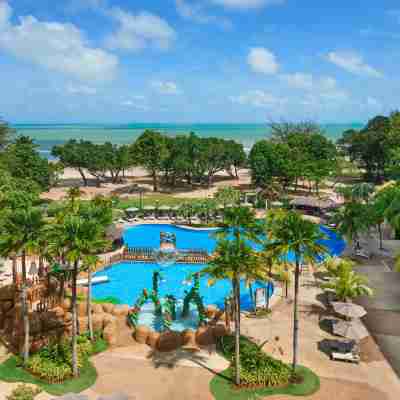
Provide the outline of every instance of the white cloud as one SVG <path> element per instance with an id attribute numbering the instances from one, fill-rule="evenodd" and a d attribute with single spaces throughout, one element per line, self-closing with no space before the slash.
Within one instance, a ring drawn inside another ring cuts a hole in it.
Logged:
<path id="1" fill-rule="evenodd" d="M 160 81 L 152 81 L 151 84 L 152 88 L 158 92 L 158 93 L 166 95 L 177 95 L 182 93 L 182 91 L 180 90 L 175 82 L 167 81 L 164 82 Z"/>
<path id="2" fill-rule="evenodd" d="M 89 86 L 83 85 L 75 85 L 71 84 L 66 87 L 66 91 L 70 94 L 77 95 L 77 94 L 88 95 L 93 95 L 97 94 L 97 89 Z"/>
<path id="3" fill-rule="evenodd" d="M 145 99 L 144 96 L 133 96 L 133 100 L 134 99 L 137 101 L 130 100 L 126 100 L 121 102 L 121 105 L 125 107 L 133 108 L 139 111 L 149 111 L 150 109 L 150 107 L 140 102 Z"/>
<path id="4" fill-rule="evenodd" d="M 128 51 L 137 51 L 147 47 L 152 46 L 161 49 L 168 49 L 171 45 L 176 36 L 174 29 L 163 19 L 156 15 L 143 11 L 136 15 L 127 12 L 119 8 L 114 8 L 107 12 L 109 16 L 116 20 L 119 24 L 118 30 L 106 38 L 106 44 L 109 48 L 116 49 L 120 49 Z"/>
<path id="5" fill-rule="evenodd" d="M 275 5 L 280 5 L 286 2 L 283 0 L 211 0 L 213 3 L 224 6 L 228 8 L 239 9 L 254 9 L 261 8 L 266 6 Z"/>
<path id="6" fill-rule="evenodd" d="M 211 23 L 216 25 L 223 29 L 231 29 L 233 25 L 231 21 L 226 18 L 208 14 L 205 10 L 204 3 L 200 3 L 199 1 L 183 0 L 175 0 L 176 8 L 177 12 L 182 18 L 203 24 L 209 24 Z"/>
<path id="7" fill-rule="evenodd" d="M 278 72 L 279 66 L 276 57 L 272 52 L 265 48 L 261 47 L 256 47 L 250 49 L 247 59 L 248 63 L 254 71 L 266 74 L 274 74 Z"/>
<path id="8" fill-rule="evenodd" d="M 379 78 L 383 77 L 382 73 L 373 67 L 364 62 L 364 60 L 362 56 L 354 52 L 342 52 L 331 52 L 327 54 L 327 59 L 332 63 L 346 70 L 347 71 L 357 75 L 370 76 L 370 77 Z"/>
<path id="9" fill-rule="evenodd" d="M 230 99 L 231 102 L 243 105 L 250 105 L 254 107 L 263 108 L 269 108 L 278 107 L 286 103 L 287 99 L 279 97 L 279 98 L 269 93 L 265 92 L 261 90 L 253 90 L 238 96 L 231 96 Z"/>
<path id="10" fill-rule="evenodd" d="M 98 48 L 91 47 L 84 35 L 76 26 L 72 24 L 53 22 L 42 22 L 31 16 L 20 16 L 18 24 L 13 25 L 10 19 L 12 11 L 7 2 L 0 2 L 0 48 L 12 54 L 16 57 L 41 66 L 49 70 L 59 72 L 83 80 L 99 81 L 112 79 L 116 72 L 119 60 L 114 55 Z"/>
<path id="11" fill-rule="evenodd" d="M 312 75 L 311 74 L 299 73 L 295 73 L 291 74 L 287 74 L 281 75 L 281 79 L 288 84 L 288 86 L 295 88 L 302 89 L 312 89 L 314 85 L 314 80 Z"/>

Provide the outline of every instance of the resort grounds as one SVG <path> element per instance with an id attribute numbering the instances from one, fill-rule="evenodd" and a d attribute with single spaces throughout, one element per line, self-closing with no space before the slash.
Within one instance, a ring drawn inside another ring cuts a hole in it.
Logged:
<path id="1" fill-rule="evenodd" d="M 185 399 L 213 400 L 209 385 L 214 376 L 228 367 L 227 361 L 215 352 L 214 348 L 204 349 L 200 352 L 192 354 L 182 351 L 177 351 L 170 353 L 155 353 L 146 345 L 137 344 L 126 329 L 124 321 L 120 320 L 121 328 L 117 346 L 93 358 L 98 375 L 95 385 L 82 393 L 92 400 L 96 400 L 99 396 L 122 392 L 128 394 L 130 399 L 156 400 L 169 399 Z M 320 378 L 321 386 L 319 392 L 303 398 L 313 400 L 322 400 L 334 398 L 338 400 L 397 400 L 400 395 L 400 381 L 377 345 L 374 339 L 370 337 L 364 340 L 361 346 L 362 360 L 359 365 L 330 360 L 329 355 L 324 349 L 324 341 L 334 339 L 324 324 L 324 319 L 329 317 L 319 285 L 318 275 L 312 269 L 302 274 L 300 296 L 300 345 L 301 351 L 300 364 L 312 369 Z M 287 362 L 291 360 L 292 305 L 291 292 L 288 300 L 278 289 L 273 302 L 271 315 L 265 319 L 249 318 L 242 314 L 242 333 L 260 344 L 265 342 L 264 349 L 270 354 Z M 0 382 L 0 398 L 4 398 L 17 385 Z M 278 395 L 267 398 L 274 400 L 290 400 L 291 396 Z M 42 392 L 36 400 L 47 400 L 55 397 Z"/>

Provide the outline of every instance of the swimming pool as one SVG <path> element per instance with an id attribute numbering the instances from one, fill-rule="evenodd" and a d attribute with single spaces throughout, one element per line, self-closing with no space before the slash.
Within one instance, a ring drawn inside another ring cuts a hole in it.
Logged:
<path id="1" fill-rule="evenodd" d="M 205 250 L 210 254 L 214 252 L 216 245 L 216 240 L 214 236 L 217 229 L 193 229 L 164 224 L 150 224 L 146 225 L 140 225 L 130 228 L 125 231 L 123 236 L 124 242 L 129 248 L 140 247 L 144 247 L 159 248 L 160 244 L 160 232 L 169 232 L 175 234 L 176 238 L 176 247 L 179 249 L 198 249 Z M 333 231 L 321 225 L 320 229 L 326 237 L 320 242 L 326 246 L 332 256 L 338 256 L 345 250 L 345 242 Z M 252 243 L 254 249 L 260 249 L 260 245 Z M 293 256 L 289 254 L 288 258 L 289 262 L 293 260 Z"/>
<path id="2" fill-rule="evenodd" d="M 104 271 L 98 273 L 94 276 L 108 276 L 109 282 L 93 286 L 93 297 L 102 298 L 111 296 L 119 298 L 125 304 L 133 305 L 145 287 L 151 291 L 153 271 L 160 270 L 160 265 L 145 263 L 133 263 L 123 262 L 114 265 Z M 129 247 L 144 247 L 159 248 L 160 242 L 160 232 L 169 232 L 176 235 L 176 244 L 178 249 L 202 249 L 212 253 L 216 247 L 215 230 L 200 230 L 177 227 L 172 225 L 148 224 L 150 225 L 140 225 L 127 229 L 123 236 L 125 244 Z M 182 299 L 185 295 L 185 291 L 189 290 L 191 285 L 187 280 L 189 275 L 202 270 L 206 265 L 192 264 L 183 264 L 179 263 L 162 269 L 163 280 L 160 284 L 160 295 L 172 294 L 178 299 Z M 208 286 L 207 278 L 203 277 L 200 282 L 200 293 L 206 305 L 216 305 L 222 309 L 225 297 L 231 293 L 231 285 L 229 281 L 219 281 L 213 286 Z M 322 241 L 327 247 L 331 255 L 340 255 L 345 247 L 344 241 L 334 232 L 322 226 L 320 228 L 327 237 Z M 242 285 L 242 293 L 241 302 L 243 309 L 250 309 L 251 305 L 249 290 Z M 257 283 L 254 288 L 263 287 L 267 288 L 271 296 L 274 287 L 261 283 Z M 289 253 L 288 260 L 292 257 Z"/>

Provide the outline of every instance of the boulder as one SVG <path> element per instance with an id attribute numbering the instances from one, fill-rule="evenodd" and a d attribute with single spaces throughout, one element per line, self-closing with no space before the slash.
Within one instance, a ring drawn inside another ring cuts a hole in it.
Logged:
<path id="1" fill-rule="evenodd" d="M 31 335 L 35 335 L 41 332 L 42 330 L 42 326 L 43 326 L 40 314 L 38 313 L 33 313 L 29 315 L 30 333 Z"/>
<path id="2" fill-rule="evenodd" d="M 182 339 L 181 334 L 180 332 L 170 331 L 166 331 L 162 333 L 161 334 L 158 343 L 158 350 L 161 352 L 167 352 L 175 350 L 179 348 L 182 344 Z"/>
<path id="3" fill-rule="evenodd" d="M 112 346 L 116 345 L 117 341 L 117 336 L 116 338 L 117 331 L 116 326 L 113 324 L 111 324 L 106 327 L 103 332 L 103 336 L 104 338 L 110 346 Z"/>
<path id="4" fill-rule="evenodd" d="M 216 306 L 210 305 L 205 308 L 205 313 L 208 319 L 213 319 L 217 312 L 218 312 L 218 308 Z"/>
<path id="5" fill-rule="evenodd" d="M 202 326 L 197 329 L 196 334 L 196 342 L 201 346 L 207 346 L 215 343 L 213 328 L 214 327 L 208 326 Z"/>
<path id="6" fill-rule="evenodd" d="M 63 301 L 62 305 L 61 305 L 62 307 L 66 312 L 71 310 L 71 299 L 67 298 L 66 297 Z"/>
<path id="7" fill-rule="evenodd" d="M 225 336 L 229 334 L 229 333 L 225 325 L 226 324 L 217 324 L 214 328 L 214 336 L 216 339 Z"/>
<path id="8" fill-rule="evenodd" d="M 87 303 L 85 302 L 81 302 L 77 304 L 77 312 L 79 317 L 83 317 L 87 316 Z"/>
<path id="9" fill-rule="evenodd" d="M 101 304 L 92 304 L 92 313 L 95 314 L 102 314 L 104 312 L 103 308 Z"/>
<path id="10" fill-rule="evenodd" d="M 138 343 L 145 344 L 147 343 L 148 336 L 149 336 L 151 331 L 149 327 L 142 325 L 138 325 L 135 330 L 135 338 Z"/>
<path id="11" fill-rule="evenodd" d="M 157 349 L 158 347 L 159 340 L 160 336 L 160 334 L 159 332 L 151 331 L 147 339 L 147 344 L 153 349 Z"/>
<path id="12" fill-rule="evenodd" d="M 113 316 L 109 314 L 104 314 L 103 321 L 103 326 L 104 328 L 108 326 L 109 325 L 115 325 L 116 323 L 116 318 Z"/>
<path id="13" fill-rule="evenodd" d="M 6 313 L 12 309 L 14 305 L 12 301 L 4 301 L 0 303 L 1 305 L 1 309 L 3 313 Z"/>
<path id="14" fill-rule="evenodd" d="M 79 333 L 82 334 L 88 331 L 88 318 L 86 317 L 79 317 L 78 320 Z"/>
<path id="15" fill-rule="evenodd" d="M 93 327 L 94 332 L 101 331 L 103 330 L 103 314 L 94 314 L 92 317 Z"/>
<path id="16" fill-rule="evenodd" d="M 116 306 L 110 303 L 105 303 L 103 304 L 102 305 L 103 309 L 105 313 L 112 314 L 114 310 L 115 307 Z"/>
<path id="17" fill-rule="evenodd" d="M 117 305 L 119 306 L 115 306 L 113 312 L 111 313 L 115 316 L 127 316 L 129 312 L 130 308 L 128 305 Z"/>

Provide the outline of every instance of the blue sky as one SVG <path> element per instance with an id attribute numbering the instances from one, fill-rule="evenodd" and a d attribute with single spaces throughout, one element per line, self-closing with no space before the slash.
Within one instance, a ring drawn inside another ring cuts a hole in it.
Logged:
<path id="1" fill-rule="evenodd" d="M 11 122 L 234 122 L 264 122 L 272 120 L 289 120 L 312 119 L 318 122 L 361 122 L 378 113 L 387 113 L 398 108 L 399 74 L 400 4 L 393 0 L 316 1 L 311 0 L 36 0 L 0 0 L 0 70 L 1 82 L 0 115 Z"/>

